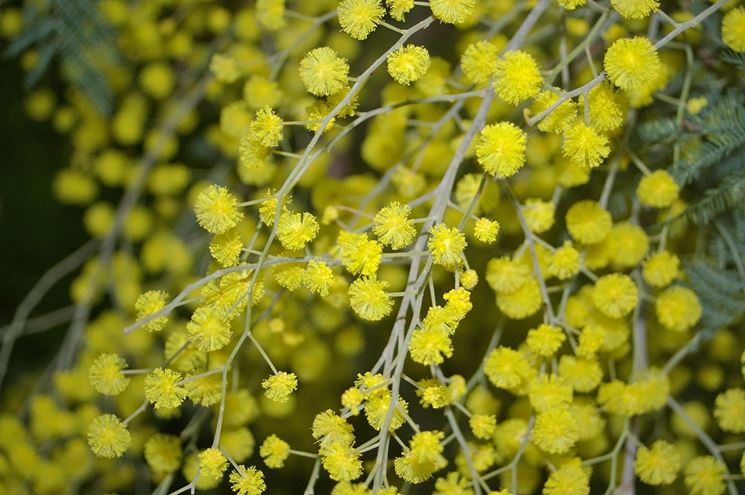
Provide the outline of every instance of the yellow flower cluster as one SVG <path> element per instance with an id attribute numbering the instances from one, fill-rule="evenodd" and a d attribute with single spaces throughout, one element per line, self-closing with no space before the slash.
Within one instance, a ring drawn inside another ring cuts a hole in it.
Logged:
<path id="1" fill-rule="evenodd" d="M 252 2 L 102 0 L 91 5 L 113 42 L 88 43 L 84 66 L 62 59 L 52 85 L 42 81 L 23 102 L 30 119 L 49 123 L 72 147 L 70 163 L 52 181 L 58 202 L 81 208 L 81 224 L 94 240 L 50 272 L 41 287 L 75 273 L 68 287 L 73 308 L 32 319 L 35 291 L 3 332 L 0 377 L 0 488 L 12 494 L 105 493 L 330 493 L 334 495 L 519 495 L 583 495 L 629 491 L 710 495 L 736 493 L 745 464 L 745 350 L 737 332 L 743 315 L 741 233 L 728 226 L 743 224 L 737 182 L 722 196 L 707 195 L 694 206 L 698 186 L 719 179 L 694 173 L 696 160 L 740 166 L 714 149 L 740 152 L 743 140 L 738 130 L 707 131 L 720 123 L 716 102 L 741 88 L 741 53 L 745 51 L 745 10 L 732 2 L 664 4 L 655 0 L 553 1 L 399 0 L 259 0 Z M 4 5 L 0 10 L 0 36 L 18 48 L 20 68 L 32 76 L 48 65 L 48 50 L 26 44 L 36 28 L 26 11 Z M 72 325 L 52 365 L 35 369 L 12 352 L 15 341 L 58 326 L 61 317 Z M 106 84 L 103 94 L 86 94 L 88 68 Z M 727 115 L 741 117 L 742 103 L 735 93 Z M 111 112 L 96 105 L 109 92 Z"/>

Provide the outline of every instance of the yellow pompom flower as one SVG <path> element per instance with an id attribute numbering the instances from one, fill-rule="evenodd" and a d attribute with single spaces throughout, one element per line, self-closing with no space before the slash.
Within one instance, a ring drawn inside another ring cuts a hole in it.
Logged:
<path id="1" fill-rule="evenodd" d="M 257 21 L 265 28 L 271 31 L 276 31 L 286 26 L 285 16 L 285 0 L 257 0 L 256 7 Z"/>
<path id="2" fill-rule="evenodd" d="M 281 371 L 274 374 L 268 378 L 262 381 L 261 385 L 267 398 L 279 403 L 283 403 L 287 401 L 294 390 L 296 390 L 298 382 L 295 374 Z"/>
<path id="3" fill-rule="evenodd" d="M 579 242 L 585 244 L 596 244 L 604 240 L 612 228 L 612 220 L 609 212 L 601 207 L 597 202 L 589 200 L 583 200 L 572 205 L 567 212 L 566 217 L 567 228 L 572 237 Z"/>
<path id="4" fill-rule="evenodd" d="M 229 84 L 235 82 L 240 76 L 240 72 L 234 58 L 223 54 L 218 53 L 213 55 L 210 61 L 209 68 L 217 80 Z"/>
<path id="5" fill-rule="evenodd" d="M 487 173 L 498 178 L 506 178 L 515 174 L 525 163 L 526 144 L 527 138 L 526 133 L 511 122 L 502 122 L 482 128 L 476 148 L 477 160 Z"/>
<path id="6" fill-rule="evenodd" d="M 573 458 L 568 461 L 563 463 L 560 467 L 550 474 L 543 488 L 543 495 L 590 495 L 590 488 L 589 484 L 591 471 L 589 466 L 583 466 L 581 460 L 577 458 Z"/>
<path id="7" fill-rule="evenodd" d="M 597 360 L 580 358 L 568 355 L 561 356 L 559 364 L 559 375 L 567 381 L 576 392 L 585 393 L 590 392 L 596 388 L 600 383 L 603 376 L 603 372 Z"/>
<path id="8" fill-rule="evenodd" d="M 231 267 L 238 264 L 244 245 L 240 233 L 236 229 L 214 236 L 209 246 L 210 255 L 223 267 Z"/>
<path id="9" fill-rule="evenodd" d="M 225 470 L 227 469 L 228 461 L 218 448 L 209 448 L 199 452 L 199 472 L 208 478 L 213 479 L 221 479 Z"/>
<path id="10" fill-rule="evenodd" d="M 248 133 L 248 138 L 253 141 L 265 147 L 270 148 L 277 146 L 282 140 L 283 121 L 273 110 L 271 107 L 265 107 L 257 111 L 253 120 L 249 126 Z"/>
<path id="11" fill-rule="evenodd" d="M 165 306 L 169 295 L 163 291 L 151 290 L 142 294 L 136 299 L 134 307 L 136 312 L 137 319 L 141 320 L 154 314 L 162 310 Z M 168 317 L 164 315 L 153 319 L 143 325 L 144 329 L 150 332 L 156 332 L 161 330 L 167 323 Z"/>
<path id="12" fill-rule="evenodd" d="M 500 229 L 500 224 L 496 221 L 491 220 L 482 217 L 477 219 L 474 226 L 474 237 L 479 241 L 486 244 L 490 244 L 495 242 Z"/>
<path id="13" fill-rule="evenodd" d="M 377 236 L 381 243 L 396 250 L 406 247 L 411 243 L 416 235 L 416 229 L 413 222 L 409 218 L 412 209 L 407 205 L 396 202 L 392 202 L 378 211 L 373 219 L 373 226 L 372 231 Z"/>
<path id="14" fill-rule="evenodd" d="M 490 287 L 497 293 L 510 293 L 515 291 L 527 283 L 531 276 L 531 269 L 529 265 L 518 260 L 512 260 L 508 257 L 492 258 L 487 264 L 486 271 L 486 280 Z"/>
<path id="15" fill-rule="evenodd" d="M 156 434 L 148 439 L 144 446 L 144 457 L 149 466 L 155 473 L 162 474 L 169 474 L 177 471 L 181 464 L 182 450 L 182 445 L 180 439 L 175 436 L 164 434 Z"/>
<path id="16" fill-rule="evenodd" d="M 111 414 L 104 414 L 95 418 L 88 429 L 88 443 L 91 449 L 96 456 L 109 459 L 121 457 L 131 443 L 131 436 L 125 424 L 117 417 Z"/>
<path id="17" fill-rule="evenodd" d="M 314 215 L 306 212 L 302 213 L 287 211 L 281 214 L 278 224 L 277 235 L 283 247 L 290 250 L 301 250 L 316 237 L 319 229 L 318 223 Z"/>
<path id="18" fill-rule="evenodd" d="M 574 445 L 578 439 L 579 435 L 579 426 L 575 418 L 567 408 L 557 408 L 544 411 L 537 414 L 534 427 L 531 436 L 532 441 L 539 448 L 545 452 L 551 454 L 563 454 L 569 451 Z"/>
<path id="19" fill-rule="evenodd" d="M 498 59 L 496 66 L 494 81 L 493 85 L 497 95 L 508 103 L 517 104 L 535 95 L 540 91 L 543 81 L 538 64 L 530 54 L 520 50 L 508 52 Z"/>
<path id="20" fill-rule="evenodd" d="M 529 229 L 534 233 L 539 234 L 545 232 L 551 228 L 554 222 L 555 205 L 550 201 L 543 201 L 539 199 L 529 198 L 522 207 L 522 212 Z"/>
<path id="21" fill-rule="evenodd" d="M 745 52 L 745 7 L 740 6 L 726 13 L 722 20 L 722 24 L 721 28 L 723 41 L 728 47 L 737 52 Z"/>
<path id="22" fill-rule="evenodd" d="M 266 487 L 264 480 L 264 474 L 254 466 L 246 467 L 240 464 L 237 470 L 232 471 L 229 477 L 232 490 L 236 495 L 260 495 L 265 491 Z"/>
<path id="23" fill-rule="evenodd" d="M 404 451 L 403 455 L 394 460 L 394 467 L 396 474 L 409 483 L 417 484 L 425 481 L 431 477 L 433 473 L 442 468 L 448 463 L 442 455 L 444 448 L 441 442 L 444 437 L 443 432 L 434 430 L 436 431 L 422 431 L 415 433 L 410 442 L 409 449 Z"/>
<path id="24" fill-rule="evenodd" d="M 415 5 L 413 0 L 386 0 L 386 5 L 388 6 L 391 17 L 399 21 L 403 21 L 405 19 L 405 15 L 413 9 Z"/>
<path id="25" fill-rule="evenodd" d="M 712 456 L 699 456 L 692 459 L 685 468 L 685 475 L 684 480 L 690 495 L 719 495 L 724 493 L 725 489 L 725 468 L 717 459 Z"/>
<path id="26" fill-rule="evenodd" d="M 477 438 L 486 440 L 492 438 L 496 430 L 496 416 L 492 414 L 473 414 L 469 420 L 469 425 L 475 437 Z"/>
<path id="27" fill-rule="evenodd" d="M 626 91 L 639 90 L 652 81 L 658 76 L 661 70 L 661 63 L 656 50 L 648 38 L 642 37 L 620 39 L 614 42 L 606 52 L 604 60 L 604 66 L 610 81 L 620 88 Z"/>
<path id="28" fill-rule="evenodd" d="M 319 97 L 335 95 L 347 87 L 349 67 L 346 60 L 338 56 L 337 52 L 329 47 L 321 47 L 312 50 L 305 55 L 300 64 L 299 71 L 301 79 L 307 90 L 312 94 Z"/>
<path id="29" fill-rule="evenodd" d="M 538 282 L 534 277 L 530 277 L 526 282 L 515 291 L 507 293 L 497 293 L 496 298 L 497 305 L 500 311 L 510 318 L 515 319 L 522 319 L 531 316 L 540 310 L 543 301 Z"/>
<path id="30" fill-rule="evenodd" d="M 426 48 L 420 46 L 410 45 L 405 45 L 389 55 L 387 62 L 388 72 L 395 81 L 403 85 L 408 85 L 420 79 L 428 70 L 430 63 L 430 58 L 429 53 Z"/>
<path id="31" fill-rule="evenodd" d="M 611 5 L 623 18 L 630 19 L 643 19 L 659 8 L 659 2 L 656 0 L 611 0 Z"/>
<path id="32" fill-rule="evenodd" d="M 385 290 L 388 286 L 387 282 L 378 280 L 373 278 L 362 277 L 355 280 L 350 286 L 348 290 L 350 305 L 355 313 L 362 319 L 370 321 L 379 321 L 390 313 L 393 305 L 393 302 Z"/>
<path id="33" fill-rule="evenodd" d="M 443 224 L 438 224 L 430 230 L 430 237 L 427 243 L 427 247 L 432 255 L 434 263 L 449 269 L 455 268 L 461 265 L 463 261 L 463 253 L 467 245 L 465 235 L 455 227 L 451 228 Z"/>
<path id="34" fill-rule="evenodd" d="M 471 15 L 476 4 L 476 0 L 430 0 L 430 7 L 435 18 L 445 23 L 452 24 L 460 24 L 466 21 Z"/>
<path id="35" fill-rule="evenodd" d="M 650 448 L 643 446 L 639 447 L 636 455 L 635 470 L 641 481 L 649 485 L 657 486 L 662 485 L 668 485 L 674 482 L 681 467 L 681 456 L 673 445 L 663 440 L 659 440 L 654 442 Z"/>
<path id="36" fill-rule="evenodd" d="M 346 442 L 342 441 L 330 441 L 322 444 L 319 451 L 324 469 L 328 472 L 330 479 L 337 481 L 351 481 L 357 479 L 362 473 L 362 463 L 359 458 L 361 454 L 353 446 Z"/>
<path id="37" fill-rule="evenodd" d="M 608 143 L 608 138 L 591 127 L 584 124 L 583 122 L 577 121 L 564 132 L 562 147 L 562 154 L 570 160 L 575 165 L 587 168 L 594 168 L 601 164 L 604 159 L 609 155 L 610 151 Z"/>
<path id="38" fill-rule="evenodd" d="M 222 310 L 209 306 L 203 306 L 196 309 L 192 315 L 191 319 L 186 326 L 186 330 L 199 350 L 203 352 L 211 352 L 223 348 L 229 341 L 232 335 L 230 324 Z"/>
<path id="39" fill-rule="evenodd" d="M 694 326 L 700 319 L 702 315 L 702 308 L 698 298 L 694 292 L 687 288 L 679 286 L 675 286 L 667 289 L 658 296 L 655 305 L 657 317 L 660 323 L 667 329 L 682 332 L 687 330 Z"/>
<path id="40" fill-rule="evenodd" d="M 155 409 L 171 409 L 180 406 L 187 394 L 186 389 L 179 383 L 181 379 L 181 374 L 168 368 L 157 368 L 145 377 L 145 397 L 149 402 L 154 404 Z"/>
<path id="41" fill-rule="evenodd" d="M 642 266 L 642 272 L 645 280 L 652 288 L 663 288 L 667 286 L 674 280 L 680 276 L 680 260 L 676 255 L 668 251 L 662 251 L 652 255 L 649 259 L 644 262 Z"/>
<path id="42" fill-rule="evenodd" d="M 290 452 L 290 448 L 289 444 L 273 434 L 266 438 L 260 447 L 259 453 L 268 467 L 275 469 L 284 467 L 284 464 Z"/>
<path id="43" fill-rule="evenodd" d="M 564 379 L 555 375 L 542 375 L 531 381 L 528 387 L 528 396 L 530 404 L 534 410 L 538 413 L 559 408 L 566 408 L 571 405 L 573 397 L 573 389 Z"/>
<path id="44" fill-rule="evenodd" d="M 638 290 L 634 282 L 628 275 L 617 273 L 613 273 L 599 278 L 596 282 L 592 292 L 594 305 L 600 312 L 609 317 L 614 318 L 619 318 L 625 316 L 631 312 L 637 304 L 638 298 Z"/>
<path id="45" fill-rule="evenodd" d="M 461 67 L 466 78 L 471 82 L 477 85 L 482 85 L 487 83 L 496 71 L 499 48 L 493 43 L 487 40 L 482 40 L 471 44 L 467 47 L 461 58 Z"/>
<path id="46" fill-rule="evenodd" d="M 623 122 L 625 115 L 624 111 L 619 102 L 614 89 L 612 85 L 605 81 L 590 90 L 588 100 L 588 109 L 590 126 L 599 131 L 611 131 L 617 129 Z M 580 108 L 582 108 L 584 99 L 580 97 Z"/>
<path id="47" fill-rule="evenodd" d="M 565 10 L 572 11 L 579 7 L 584 6 L 587 2 L 587 0 L 557 0 L 557 4 L 558 2 Z"/>
<path id="48" fill-rule="evenodd" d="M 124 391 L 130 383 L 130 379 L 121 371 L 127 367 L 127 360 L 116 354 L 110 353 L 106 353 L 98 356 L 90 367 L 88 374 L 90 383 L 96 391 L 105 395 L 117 395 Z"/>
<path id="49" fill-rule="evenodd" d="M 542 324 L 536 328 L 529 330 L 526 339 L 526 343 L 530 351 L 542 357 L 548 358 L 554 355 L 559 349 L 566 338 L 562 329 L 558 327 L 546 324 Z"/>
<path id="50" fill-rule="evenodd" d="M 580 254 L 578 250 L 573 247 L 571 241 L 565 241 L 563 245 L 552 254 L 549 265 L 549 273 L 561 280 L 566 280 L 576 275 L 580 269 Z"/>
<path id="51" fill-rule="evenodd" d="M 378 270 L 382 257 L 382 245 L 377 241 L 368 239 L 366 232 L 359 234 L 342 230 L 337 239 L 337 244 L 339 247 L 341 261 L 344 266 L 351 274 L 355 275 L 374 276 Z"/>
<path id="52" fill-rule="evenodd" d="M 532 375 L 532 370 L 529 363 L 524 355 L 518 351 L 507 347 L 500 346 L 490 352 L 486 358 L 484 364 L 484 373 L 492 384 L 497 388 L 514 389 L 520 386 L 527 379 Z"/>
<path id="53" fill-rule="evenodd" d="M 627 222 L 622 222 L 613 226 L 612 230 L 604 242 L 613 247 L 610 258 L 614 267 L 617 269 L 631 268 L 639 264 L 647 253 L 649 246 L 649 241 L 645 232 L 640 226 Z"/>
<path id="54" fill-rule="evenodd" d="M 339 22 L 343 31 L 352 37 L 358 40 L 365 40 L 376 28 L 385 14 L 385 10 L 381 3 L 381 0 L 342 0 L 337 7 L 337 11 Z"/>
<path id="55" fill-rule="evenodd" d="M 209 185 L 200 193 L 196 200 L 194 208 L 199 225 L 212 234 L 220 234 L 226 232 L 236 226 L 243 217 L 243 213 L 239 210 L 237 198 L 225 187 L 214 185 Z"/>
<path id="56" fill-rule="evenodd" d="M 733 388 L 718 395 L 715 401 L 715 406 L 714 415 L 719 425 L 723 431 L 734 433 L 745 433 L 745 390 L 738 388 Z"/>
<path id="57" fill-rule="evenodd" d="M 641 179 L 637 188 L 637 196 L 641 204 L 649 207 L 658 208 L 665 208 L 670 206 L 678 199 L 679 193 L 679 186 L 668 172 L 663 170 L 658 170 L 650 174 L 645 176 Z"/>
<path id="58" fill-rule="evenodd" d="M 448 331 L 441 328 L 437 327 L 426 327 L 415 330 L 412 336 L 409 346 L 409 352 L 413 361 L 426 366 L 443 364 L 445 357 L 450 358 L 453 352 L 452 343 Z"/>
<path id="59" fill-rule="evenodd" d="M 302 284 L 312 292 L 323 297 L 328 296 L 330 288 L 334 280 L 334 274 L 331 268 L 319 259 L 313 259 L 308 264 L 302 274 Z"/>
<path id="60" fill-rule="evenodd" d="M 572 99 L 568 99 L 556 107 L 537 124 L 538 129 L 544 132 L 557 133 L 562 133 L 575 121 L 578 111 L 577 105 Z M 530 114 L 534 115 L 538 115 L 545 111 L 553 105 L 560 99 L 560 95 L 553 91 L 549 90 L 545 90 L 536 95 L 530 108 Z"/>

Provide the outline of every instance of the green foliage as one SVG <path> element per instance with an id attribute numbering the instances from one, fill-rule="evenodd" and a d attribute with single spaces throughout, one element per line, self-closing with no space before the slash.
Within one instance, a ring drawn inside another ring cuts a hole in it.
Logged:
<path id="1" fill-rule="evenodd" d="M 116 48 L 114 30 L 101 16 L 95 4 L 90 0 L 41 0 L 37 2 L 26 2 L 24 6 L 24 22 L 27 27 L 22 35 L 16 38 L 7 50 L 6 55 L 14 57 L 29 49 L 35 49 L 38 56 L 35 66 L 26 75 L 25 84 L 29 87 L 34 86 L 48 70 L 53 61 L 57 61 L 60 65 L 61 72 L 71 86 L 80 89 L 103 115 L 109 115 L 112 109 L 113 92 L 105 76 L 105 68 L 121 62 Z"/>

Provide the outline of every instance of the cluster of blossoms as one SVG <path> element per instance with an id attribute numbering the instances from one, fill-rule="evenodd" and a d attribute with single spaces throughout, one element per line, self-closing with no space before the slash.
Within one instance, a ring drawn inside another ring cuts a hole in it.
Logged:
<path id="1" fill-rule="evenodd" d="M 670 172 L 671 163 L 649 160 L 632 145 L 637 122 L 674 105 L 682 132 L 686 117 L 707 111 L 709 102 L 692 81 L 702 70 L 700 55 L 723 87 L 743 75 L 712 60 L 714 48 L 745 53 L 745 8 L 734 1 L 671 4 L 669 16 L 656 0 L 268 0 L 225 2 L 101 0 L 94 5 L 113 28 L 125 65 L 97 61 L 116 97 L 113 114 L 105 115 L 77 88 L 34 90 L 25 103 L 29 115 L 68 137 L 73 149 L 70 163 L 53 180 L 59 202 L 84 208 L 82 222 L 93 241 L 63 262 L 77 272 L 69 290 L 75 308 L 65 342 L 49 371 L 5 382 L 0 409 L 0 487 L 13 494 L 190 493 L 213 490 L 244 495 L 279 493 L 489 495 L 614 493 L 640 486 L 696 495 L 736 494 L 745 468 L 745 353 L 735 328 L 721 328 L 704 339 L 698 331 L 706 309 L 684 273 L 694 228 L 670 222 L 686 210 L 685 189 Z M 5 376 L 13 344 L 30 321 L 26 311 L 4 330 L 0 380 Z M 10 40 L 25 35 L 21 10 L 0 9 L 0 34 Z M 31 48 L 19 60 L 31 72 L 42 55 Z M 676 148 L 675 159 L 699 151 Z M 706 358 L 691 367 L 695 352 Z"/>

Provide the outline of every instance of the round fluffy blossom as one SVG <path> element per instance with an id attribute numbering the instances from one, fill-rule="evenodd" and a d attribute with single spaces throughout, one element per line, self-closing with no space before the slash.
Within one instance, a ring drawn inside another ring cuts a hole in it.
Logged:
<path id="1" fill-rule="evenodd" d="M 715 402 L 714 416 L 722 430 L 733 433 L 745 433 L 745 390 L 738 388 L 733 388 L 718 395 Z"/>
<path id="2" fill-rule="evenodd" d="M 420 79 L 428 70 L 430 63 L 430 58 L 429 53 L 426 48 L 420 46 L 410 45 L 405 45 L 389 55 L 387 62 L 388 72 L 395 81 L 403 85 L 408 85 Z"/>
<path id="3" fill-rule="evenodd" d="M 656 0 L 611 0 L 612 7 L 623 17 L 629 19 L 641 19 L 647 16 L 659 8 L 659 2 Z"/>
<path id="4" fill-rule="evenodd" d="M 362 277 L 355 280 L 350 286 L 348 292 L 350 303 L 353 310 L 360 318 L 370 321 L 379 321 L 390 313 L 392 308 L 393 302 L 384 289 L 388 287 L 388 282 L 377 280 L 373 278 Z"/>
<path id="5" fill-rule="evenodd" d="M 526 133 L 511 122 L 501 122 L 483 128 L 476 146 L 477 160 L 487 173 L 499 178 L 506 178 L 515 174 L 525 164 L 526 142 L 527 138 Z"/>
<path id="6" fill-rule="evenodd" d="M 268 378 L 262 381 L 261 385 L 265 392 L 266 397 L 276 402 L 281 403 L 286 402 L 291 394 L 297 387 L 297 378 L 295 374 L 281 371 L 274 374 Z"/>
<path id="7" fill-rule="evenodd" d="M 670 330 L 681 331 L 685 331 L 692 327 L 698 322 L 702 315 L 702 308 L 696 294 L 691 290 L 687 288 L 679 286 L 675 286 L 667 289 L 658 296 L 655 304 L 657 317 L 661 324 L 666 328 Z"/>
<path id="8" fill-rule="evenodd" d="M 546 358 L 553 356 L 559 349 L 566 338 L 562 329 L 558 327 L 542 323 L 539 327 L 529 330 L 526 339 L 526 343 L 531 352 Z"/>
<path id="9" fill-rule="evenodd" d="M 681 456 L 672 444 L 662 440 L 658 440 L 649 448 L 641 445 L 637 450 L 635 466 L 635 470 L 641 481 L 649 485 L 666 485 L 670 484 L 674 481 L 681 466 Z"/>
<path id="10" fill-rule="evenodd" d="M 578 110 L 576 102 L 571 99 L 567 99 L 557 106 L 537 124 L 538 129 L 544 132 L 557 133 L 562 133 L 573 123 L 577 115 Z M 546 90 L 536 95 L 530 108 L 530 113 L 535 116 L 544 112 L 557 102 L 561 97 L 556 91 Z"/>
<path id="11" fill-rule="evenodd" d="M 685 475 L 684 480 L 690 495 L 719 495 L 725 492 L 725 467 L 718 460 L 711 456 L 700 456 L 692 459 L 685 468 Z"/>
<path id="12" fill-rule="evenodd" d="M 220 234 L 226 232 L 236 226 L 243 217 L 243 213 L 238 208 L 238 200 L 227 188 L 215 185 L 208 185 L 197 197 L 194 208 L 199 225 L 212 234 Z"/>
<path id="13" fill-rule="evenodd" d="M 593 291 L 593 301 L 597 309 L 605 315 L 614 318 L 619 318 L 628 314 L 633 310 L 637 303 L 638 297 L 638 291 L 636 286 L 631 278 L 624 274 L 614 273 L 599 278 L 596 282 Z"/>
<path id="14" fill-rule="evenodd" d="M 229 478 L 233 492 L 237 495 L 260 495 L 265 491 L 266 487 L 264 480 L 264 474 L 254 466 L 247 467 L 240 465 L 237 470 L 232 471 Z"/>
<path id="15" fill-rule="evenodd" d="M 680 260 L 676 255 L 668 251 L 661 251 L 652 255 L 642 265 L 642 271 L 644 279 L 651 287 L 658 288 L 662 288 L 668 285 L 680 275 Z"/>
<path id="16" fill-rule="evenodd" d="M 131 443 L 131 436 L 126 426 L 116 415 L 104 414 L 95 418 L 88 429 L 88 443 L 95 455 L 99 457 L 111 459 L 119 457 L 124 453 Z"/>
<path id="17" fill-rule="evenodd" d="M 416 230 L 414 224 L 409 218 L 412 209 L 407 205 L 396 202 L 393 202 L 379 210 L 373 219 L 373 233 L 377 236 L 381 243 L 397 250 L 408 246 L 413 240 L 416 235 Z"/>
<path id="18" fill-rule="evenodd" d="M 203 306 L 196 309 L 192 315 L 191 319 L 186 326 L 187 331 L 198 349 L 204 352 L 211 352 L 223 348 L 229 341 L 232 334 L 230 324 L 223 311 L 211 306 Z"/>
<path id="19" fill-rule="evenodd" d="M 622 124 L 625 117 L 625 111 L 619 103 L 615 88 L 608 81 L 604 81 L 591 89 L 588 96 L 589 123 L 594 128 L 600 131 L 611 131 L 616 129 Z M 584 97 L 580 97 L 580 106 L 583 106 Z"/>
<path id="20" fill-rule="evenodd" d="M 591 471 L 589 466 L 583 466 L 581 460 L 577 458 L 574 458 L 564 463 L 560 467 L 550 474 L 544 486 L 543 491 L 543 495 L 589 495 L 590 491 L 589 483 Z"/>
<path id="21" fill-rule="evenodd" d="M 211 479 L 221 479 L 224 472 L 227 469 L 228 461 L 219 449 L 215 448 L 208 448 L 199 453 L 199 470 L 201 474 Z"/>
<path id="22" fill-rule="evenodd" d="M 563 245 L 552 254 L 549 264 L 549 273 L 561 280 L 566 280 L 576 275 L 580 269 L 580 254 L 578 250 L 573 247 L 571 241 L 565 241 Z"/>
<path id="23" fill-rule="evenodd" d="M 413 0 L 386 0 L 386 5 L 388 6 L 391 17 L 399 21 L 403 21 L 405 19 L 405 15 L 413 9 L 415 5 Z"/>
<path id="24" fill-rule="evenodd" d="M 290 445 L 275 435 L 269 435 L 262 444 L 259 450 L 259 454 L 263 459 L 266 465 L 271 468 L 282 468 L 290 452 Z"/>
<path id="25" fill-rule="evenodd" d="M 531 276 L 523 285 L 513 292 L 505 293 L 497 293 L 496 298 L 497 305 L 501 312 L 511 319 L 522 319 L 533 315 L 540 309 L 543 302 L 538 281 Z"/>
<path id="26" fill-rule="evenodd" d="M 360 459 L 360 452 L 347 442 L 341 441 L 333 441 L 322 444 L 319 453 L 321 456 L 324 469 L 328 472 L 331 479 L 337 481 L 351 481 L 357 479 L 362 473 L 362 463 Z"/>
<path id="27" fill-rule="evenodd" d="M 425 327 L 414 331 L 409 346 L 409 352 L 413 361 L 426 366 L 441 364 L 445 357 L 451 357 L 453 352 L 452 343 L 448 332 L 438 327 Z"/>
<path id="28" fill-rule="evenodd" d="M 604 66 L 610 80 L 618 87 L 626 91 L 631 91 L 640 89 L 657 77 L 661 70 L 661 63 L 656 50 L 650 41 L 646 37 L 622 38 L 614 42 L 606 52 L 604 60 Z"/>
<path id="29" fill-rule="evenodd" d="M 730 11 L 723 17 L 721 31 L 722 29 L 722 38 L 724 42 L 728 47 L 737 52 L 745 52 L 745 7 L 741 6 Z"/>
<path id="30" fill-rule="evenodd" d="M 601 242 L 607 235 L 610 231 L 612 226 L 612 220 L 609 212 L 601 207 L 597 202 L 589 200 L 584 200 L 576 203 L 571 206 L 567 212 L 566 217 L 567 229 L 574 239 L 584 244 L 595 244 Z"/>
<path id="31" fill-rule="evenodd" d="M 469 420 L 469 425 L 475 437 L 482 439 L 489 439 L 493 436 L 496 429 L 496 416 L 492 414 L 473 414 Z"/>
<path id="32" fill-rule="evenodd" d="M 579 435 L 579 427 L 575 418 L 568 408 L 562 408 L 560 407 L 544 411 L 537 414 L 531 437 L 536 446 L 545 452 L 551 454 L 562 454 L 568 452 L 574 445 L 578 439 Z"/>
<path id="33" fill-rule="evenodd" d="M 478 85 L 482 85 L 488 82 L 496 70 L 496 64 L 499 52 L 499 48 L 493 43 L 487 40 L 482 40 L 468 45 L 461 59 L 461 67 L 466 78 L 471 82 Z"/>
<path id="34" fill-rule="evenodd" d="M 532 370 L 529 363 L 524 355 L 519 351 L 509 348 L 500 346 L 490 352 L 484 363 L 484 373 L 492 384 L 498 388 L 513 389 L 518 387 L 526 381 L 532 374 Z"/>
<path id="35" fill-rule="evenodd" d="M 160 474 L 168 474 L 177 471 L 181 464 L 182 448 L 181 442 L 179 438 L 175 436 L 164 434 L 156 434 L 148 439 L 144 447 L 144 456 L 148 464 L 153 471 Z"/>
<path id="36" fill-rule="evenodd" d="M 471 15 L 476 4 L 476 0 L 430 0 L 430 7 L 435 18 L 445 23 L 454 24 L 459 24 L 465 22 Z"/>
<path id="37" fill-rule="evenodd" d="M 308 264 L 302 274 L 302 284 L 313 293 L 320 295 L 321 297 L 325 297 L 329 294 L 329 290 L 334 280 L 334 274 L 331 268 L 320 259 L 313 259 Z"/>
<path id="38" fill-rule="evenodd" d="M 604 135 L 599 133 L 593 128 L 584 124 L 583 122 L 577 121 L 564 132 L 564 137 L 562 145 L 562 154 L 566 157 L 574 164 L 587 168 L 594 168 L 601 164 L 611 151 L 608 145 L 608 138 Z"/>
<path id="39" fill-rule="evenodd" d="M 248 138 L 265 147 L 269 148 L 277 146 L 282 141 L 282 135 L 283 123 L 281 118 L 269 107 L 264 107 L 257 112 L 253 120 L 249 126 L 249 133 Z"/>
<path id="40" fill-rule="evenodd" d="M 301 79 L 307 90 L 312 94 L 319 97 L 335 95 L 341 91 L 347 86 L 349 67 L 346 60 L 338 56 L 337 52 L 329 47 L 321 47 L 312 50 L 305 55 L 300 64 L 299 70 Z"/>
<path id="41" fill-rule="evenodd" d="M 531 274 L 531 269 L 529 265 L 518 260 L 513 260 L 507 257 L 492 258 L 487 264 L 486 271 L 486 280 L 490 287 L 497 293 L 510 293 L 515 291 L 521 287 L 530 280 Z"/>
<path id="42" fill-rule="evenodd" d="M 163 291 L 152 290 L 145 292 L 138 297 L 135 302 L 136 319 L 141 320 L 158 312 L 164 308 L 169 295 Z M 143 325 L 144 329 L 150 332 L 156 332 L 161 330 L 167 323 L 168 317 L 165 315 L 154 318 Z"/>
<path id="43" fill-rule="evenodd" d="M 339 4 L 337 10 L 339 22 L 343 31 L 358 40 L 364 40 L 373 32 L 382 19 L 385 14 L 385 10 L 382 5 L 380 0 L 342 0 Z"/>
<path id="44" fill-rule="evenodd" d="M 637 196 L 641 204 L 649 207 L 658 208 L 665 208 L 669 206 L 678 199 L 679 191 L 679 186 L 668 172 L 663 170 L 658 170 L 650 174 L 645 176 L 641 179 L 637 189 Z"/>
<path id="45" fill-rule="evenodd" d="M 98 356 L 90 367 L 88 376 L 91 384 L 96 391 L 105 395 L 118 395 L 126 389 L 130 381 L 121 371 L 127 367 L 127 360 L 116 354 L 110 353 L 106 353 Z"/>
<path id="46" fill-rule="evenodd" d="M 301 250 L 316 237 L 319 229 L 318 223 L 314 215 L 306 212 L 302 213 L 288 211 L 281 214 L 278 225 L 277 235 L 283 247 L 290 250 Z"/>
<path id="47" fill-rule="evenodd" d="M 610 258 L 615 268 L 620 269 L 631 268 L 639 264 L 646 254 L 649 247 L 649 241 L 644 229 L 637 225 L 627 222 L 622 222 L 614 225 L 605 243 L 613 248 Z"/>
<path id="48" fill-rule="evenodd" d="M 543 201 L 539 199 L 532 198 L 526 200 L 525 205 L 523 205 L 522 210 L 526 223 L 531 231 L 538 234 L 545 232 L 553 226 L 554 220 L 555 207 L 552 201 Z"/>
<path id="49" fill-rule="evenodd" d="M 170 369 L 157 368 L 145 377 L 145 397 L 149 402 L 154 404 L 155 409 L 171 409 L 179 406 L 183 401 L 187 394 L 186 389 L 178 383 L 181 379 L 181 374 Z"/>
<path id="50" fill-rule="evenodd" d="M 500 229 L 500 225 L 497 221 L 493 221 L 483 217 L 477 219 L 474 226 L 474 237 L 479 241 L 488 244 L 495 242 Z"/>
<path id="51" fill-rule="evenodd" d="M 453 268 L 461 265 L 463 260 L 463 254 L 464 250 L 467 245 L 464 234 L 455 227 L 451 228 L 443 224 L 439 224 L 430 230 L 430 237 L 427 243 L 427 247 L 432 255 L 434 263 L 449 268 Z"/>
<path id="52" fill-rule="evenodd" d="M 494 89 L 499 96 L 508 103 L 517 104 L 535 95 L 540 91 L 543 81 L 538 64 L 530 54 L 520 50 L 508 52 L 498 59 L 496 66 L 494 82 Z"/>

